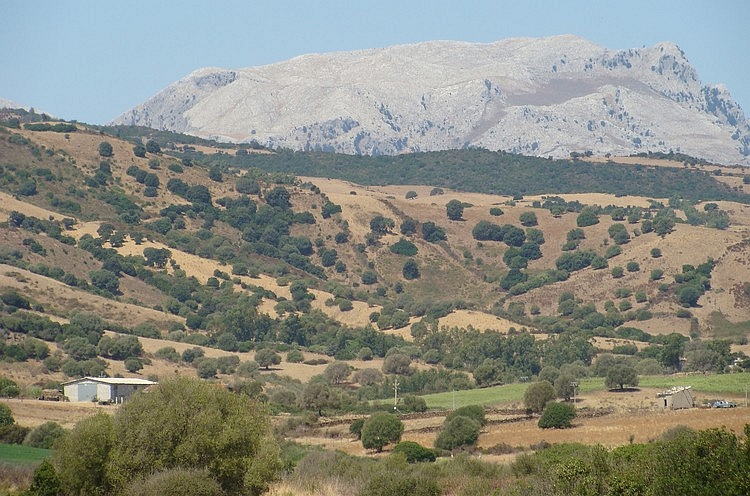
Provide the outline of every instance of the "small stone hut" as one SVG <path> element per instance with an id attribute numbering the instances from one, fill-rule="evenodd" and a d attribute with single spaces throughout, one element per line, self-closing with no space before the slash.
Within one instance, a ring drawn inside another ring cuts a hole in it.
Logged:
<path id="1" fill-rule="evenodd" d="M 694 405 L 694 400 L 691 386 L 683 386 L 679 387 L 673 387 L 668 390 L 657 394 L 658 402 L 658 406 L 664 409 L 679 409 L 692 408 Z"/>

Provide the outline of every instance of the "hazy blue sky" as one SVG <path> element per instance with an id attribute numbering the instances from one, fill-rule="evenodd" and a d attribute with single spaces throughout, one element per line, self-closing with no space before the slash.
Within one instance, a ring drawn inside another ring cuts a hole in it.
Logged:
<path id="1" fill-rule="evenodd" d="M 536 37 L 573 33 L 612 49 L 636 48 L 666 40 L 678 43 L 697 70 L 703 83 L 725 83 L 746 114 L 750 114 L 750 3 L 746 0 L 600 0 L 543 1 L 539 0 L 319 0 L 196 1 L 124 0 L 0 0 L 0 48 L 0 97 L 66 118 L 96 124 L 105 123 L 196 69 L 206 67 L 240 68 L 273 63 L 307 53 L 353 50 L 440 39 L 488 43 L 510 37 Z"/>

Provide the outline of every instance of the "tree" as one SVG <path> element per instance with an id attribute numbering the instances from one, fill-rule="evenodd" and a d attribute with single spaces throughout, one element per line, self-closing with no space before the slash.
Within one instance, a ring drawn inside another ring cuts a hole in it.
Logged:
<path id="1" fill-rule="evenodd" d="M 406 236 L 416 233 L 417 225 L 415 220 L 411 218 L 407 218 L 400 224 L 400 233 Z"/>
<path id="2" fill-rule="evenodd" d="M 124 360 L 124 366 L 128 372 L 135 373 L 143 368 L 143 362 L 139 358 L 135 357 L 130 357 Z"/>
<path id="3" fill-rule="evenodd" d="M 610 368 L 605 378 L 605 386 L 609 389 L 616 389 L 623 390 L 625 385 L 634 387 L 638 385 L 638 375 L 636 370 L 632 367 L 622 364 L 618 364 Z"/>
<path id="4" fill-rule="evenodd" d="M 20 394 L 20 389 L 16 382 L 9 378 L 5 377 L 0 377 L 0 397 L 11 398 L 18 397 Z M 0 426 L 3 425 L 2 420 L 0 420 Z"/>
<path id="5" fill-rule="evenodd" d="M 281 363 L 281 356 L 273 350 L 269 348 L 264 348 L 257 351 L 255 355 L 255 360 L 260 367 L 264 367 L 267 371 L 271 365 L 276 365 Z"/>
<path id="6" fill-rule="evenodd" d="M 552 428 L 568 428 L 572 426 L 572 421 L 576 416 L 575 408 L 572 404 L 553 402 L 549 402 L 546 406 L 538 422 L 538 426 L 543 429 Z"/>
<path id="7" fill-rule="evenodd" d="M 405 262 L 402 271 L 403 277 L 408 280 L 419 279 L 420 275 L 419 267 L 414 259 L 410 259 Z"/>
<path id="8" fill-rule="evenodd" d="M 575 392 L 575 378 L 571 374 L 567 373 L 562 373 L 554 380 L 554 386 L 557 397 L 568 401 L 574 396 Z"/>
<path id="9" fill-rule="evenodd" d="M 585 227 L 597 224 L 600 222 L 596 213 L 593 209 L 589 208 L 584 208 L 578 216 L 576 222 L 578 227 Z"/>
<path id="10" fill-rule="evenodd" d="M 435 441 L 435 447 L 446 450 L 452 450 L 466 446 L 473 445 L 478 439 L 480 431 L 480 423 L 473 419 L 465 416 L 457 416 L 448 420 L 447 418 Z"/>
<path id="11" fill-rule="evenodd" d="M 370 221 L 370 228 L 373 233 L 379 236 L 389 233 L 391 229 L 393 229 L 395 225 L 394 221 L 381 215 L 373 217 Z"/>
<path id="12" fill-rule="evenodd" d="M 323 374 L 331 384 L 339 384 L 345 382 L 351 373 L 352 370 L 350 365 L 342 361 L 335 361 L 327 366 Z"/>
<path id="13" fill-rule="evenodd" d="M 63 493 L 60 480 L 52 464 L 49 459 L 44 459 L 34 472 L 27 494 L 31 496 L 57 496 Z"/>
<path id="14" fill-rule="evenodd" d="M 408 375 L 411 371 L 410 367 L 411 363 L 409 356 L 399 352 L 395 352 L 393 353 L 387 354 L 382 366 L 382 371 L 386 374 Z"/>
<path id="15" fill-rule="evenodd" d="M 99 144 L 98 151 L 99 155 L 103 157 L 112 157 L 113 155 L 113 148 L 111 144 L 108 142 L 104 141 Z"/>
<path id="16" fill-rule="evenodd" d="M 556 395 L 554 387 L 549 381 L 539 381 L 528 386 L 524 395 L 524 403 L 527 409 L 535 413 L 542 412 L 546 404 L 557 396 Z"/>
<path id="17" fill-rule="evenodd" d="M 291 206 L 290 200 L 291 196 L 287 189 L 281 186 L 279 186 L 266 193 L 265 197 L 266 201 L 269 205 L 273 207 L 284 208 L 290 208 Z"/>
<path id="18" fill-rule="evenodd" d="M 89 275 L 91 279 L 91 284 L 96 287 L 113 295 L 119 294 L 119 280 L 116 274 L 106 269 L 99 270 L 90 271 Z"/>
<path id="19" fill-rule="evenodd" d="M 0 403 L 0 428 L 4 428 L 8 426 L 13 425 L 15 422 L 11 409 L 5 403 Z"/>
<path id="20" fill-rule="evenodd" d="M 620 223 L 615 223 L 608 228 L 608 232 L 609 236 L 613 239 L 616 244 L 621 245 L 630 242 L 630 236 L 624 224 Z"/>
<path id="21" fill-rule="evenodd" d="M 520 214 L 519 220 L 523 226 L 528 227 L 536 226 L 539 222 L 535 213 L 530 211 L 526 211 Z"/>
<path id="22" fill-rule="evenodd" d="M 146 149 L 142 144 L 138 144 L 133 148 L 133 152 L 136 157 L 143 158 L 146 156 Z"/>
<path id="23" fill-rule="evenodd" d="M 260 494 L 281 467 L 278 446 L 273 436 L 269 418 L 263 407 L 246 396 L 234 394 L 203 381 L 183 377 L 161 382 L 157 388 L 147 394 L 136 394 L 118 410 L 111 430 L 112 442 L 108 463 L 107 480 L 117 493 L 139 478 L 151 476 L 153 473 L 171 469 L 204 470 L 220 485 L 225 494 Z"/>
<path id="24" fill-rule="evenodd" d="M 415 244 L 405 238 L 401 238 L 400 240 L 389 247 L 390 251 L 396 254 L 407 256 L 415 256 L 418 250 Z"/>
<path id="25" fill-rule="evenodd" d="M 429 221 L 422 224 L 422 231 L 423 239 L 429 242 L 436 242 L 447 239 L 444 229 L 436 225 L 434 222 Z"/>
<path id="26" fill-rule="evenodd" d="M 404 428 L 402 421 L 394 415 L 387 413 L 376 413 L 367 419 L 362 427 L 361 438 L 363 447 L 367 449 L 374 449 L 379 452 L 389 443 L 397 443 L 400 441 Z"/>
<path id="27" fill-rule="evenodd" d="M 462 220 L 462 215 L 464 210 L 464 206 L 462 202 L 458 200 L 454 199 L 449 201 L 446 205 L 446 210 L 447 216 L 449 220 L 457 221 Z"/>
<path id="28" fill-rule="evenodd" d="M 107 472 L 110 453 L 112 449 L 114 434 L 114 425 L 113 418 L 109 415 L 101 412 L 78 422 L 73 430 L 58 440 L 53 456 L 53 464 L 58 476 L 64 494 L 72 494 L 104 496 L 112 493 L 112 487 Z"/>
<path id="29" fill-rule="evenodd" d="M 146 143 L 145 147 L 147 152 L 150 153 L 159 153 L 162 151 L 158 142 L 154 140 L 148 140 Z"/>

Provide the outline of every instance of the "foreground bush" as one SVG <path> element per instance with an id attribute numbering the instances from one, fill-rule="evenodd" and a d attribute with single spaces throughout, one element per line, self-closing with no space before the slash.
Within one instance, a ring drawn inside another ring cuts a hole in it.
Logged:
<path id="1" fill-rule="evenodd" d="M 399 453 L 404 455 L 408 463 L 425 462 L 432 462 L 436 460 L 436 456 L 434 451 L 421 445 L 418 443 L 411 441 L 403 441 L 394 447 L 393 452 L 395 454 Z"/>
<path id="2" fill-rule="evenodd" d="M 220 486 L 224 494 L 260 494 L 275 477 L 281 466 L 278 447 L 272 435 L 269 419 L 263 407 L 246 396 L 234 394 L 198 380 L 179 378 L 162 383 L 151 392 L 136 395 L 120 408 L 114 418 L 102 413 L 79 422 L 72 432 L 61 438 L 56 446 L 54 464 L 65 494 L 117 494 L 138 481 L 157 488 L 160 480 L 149 481 L 153 474 L 174 471 L 168 478 L 198 477 L 179 475 L 187 471 L 205 472 Z"/>

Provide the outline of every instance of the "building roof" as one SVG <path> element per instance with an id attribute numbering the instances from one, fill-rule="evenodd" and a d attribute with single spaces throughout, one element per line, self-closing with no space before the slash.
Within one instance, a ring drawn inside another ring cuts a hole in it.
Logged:
<path id="1" fill-rule="evenodd" d="M 677 387 L 673 387 L 666 391 L 658 393 L 657 396 L 658 397 L 670 396 L 684 391 L 690 392 L 691 386 L 675 386 Z"/>
<path id="2" fill-rule="evenodd" d="M 103 383 L 113 385 L 135 385 L 133 386 L 141 385 L 146 386 L 156 384 L 156 382 L 145 379 L 137 378 L 120 378 L 98 377 L 84 377 L 62 383 L 64 385 L 68 385 L 77 383 L 85 380 Z"/>

